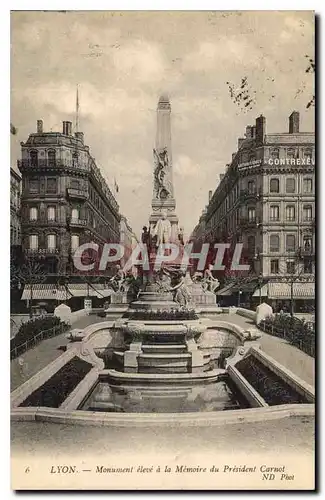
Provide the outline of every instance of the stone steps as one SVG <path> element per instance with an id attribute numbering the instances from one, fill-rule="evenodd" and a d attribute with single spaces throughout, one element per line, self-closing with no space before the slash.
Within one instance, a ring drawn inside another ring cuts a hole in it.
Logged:
<path id="1" fill-rule="evenodd" d="M 185 344 L 161 344 L 163 345 L 155 344 L 142 344 L 141 348 L 144 354 L 150 353 L 151 354 L 173 354 L 186 353 L 187 349 L 187 345 Z"/>

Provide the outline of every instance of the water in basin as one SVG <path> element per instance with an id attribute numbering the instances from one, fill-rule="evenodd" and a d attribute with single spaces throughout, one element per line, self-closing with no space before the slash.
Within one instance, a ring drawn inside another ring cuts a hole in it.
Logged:
<path id="1" fill-rule="evenodd" d="M 136 386 L 115 386 L 105 382 L 98 382 L 79 409 L 91 411 L 116 412 L 139 413 L 175 413 L 220 411 L 244 408 L 248 407 L 247 403 L 238 393 L 228 380 L 226 379 L 215 382 L 205 383 L 193 386 L 179 387 L 154 386 L 150 387 Z"/>

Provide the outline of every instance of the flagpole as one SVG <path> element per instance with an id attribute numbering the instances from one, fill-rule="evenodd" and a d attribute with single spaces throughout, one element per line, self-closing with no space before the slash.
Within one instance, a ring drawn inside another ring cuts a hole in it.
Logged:
<path id="1" fill-rule="evenodd" d="M 78 132 L 79 130 L 79 96 L 78 89 L 78 85 L 77 83 L 76 96 L 76 116 L 75 131 Z"/>

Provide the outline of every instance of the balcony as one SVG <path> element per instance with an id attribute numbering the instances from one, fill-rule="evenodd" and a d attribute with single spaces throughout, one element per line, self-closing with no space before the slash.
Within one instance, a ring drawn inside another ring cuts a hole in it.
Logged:
<path id="1" fill-rule="evenodd" d="M 85 228 L 87 224 L 87 220 L 86 219 L 72 218 L 70 219 L 69 219 L 68 223 L 70 227 L 80 227 Z"/>
<path id="2" fill-rule="evenodd" d="M 86 190 L 77 189 L 73 188 L 67 188 L 67 193 L 70 199 L 75 199 L 84 200 L 88 199 L 88 191 Z"/>
<path id="3" fill-rule="evenodd" d="M 239 223 L 240 226 L 243 227 L 255 227 L 259 226 L 259 219 L 255 217 L 256 218 L 240 218 Z"/>
<path id="4" fill-rule="evenodd" d="M 44 169 L 44 168 L 48 169 L 53 168 L 55 169 L 68 167 L 72 168 L 84 170 L 88 170 L 87 165 L 81 164 L 67 160 L 60 159 L 56 158 L 57 159 L 23 159 L 17 161 L 17 165 L 20 171 L 27 169 Z"/>
<path id="5" fill-rule="evenodd" d="M 251 190 L 253 191 L 245 190 L 240 190 L 239 195 L 240 199 L 242 200 L 253 199 L 257 199 L 263 195 L 262 191 L 260 190 Z"/>
<path id="6" fill-rule="evenodd" d="M 38 248 L 36 249 L 32 248 L 28 248 L 24 250 L 27 254 L 36 255 L 52 255 L 59 254 L 59 249 L 57 248 Z"/>

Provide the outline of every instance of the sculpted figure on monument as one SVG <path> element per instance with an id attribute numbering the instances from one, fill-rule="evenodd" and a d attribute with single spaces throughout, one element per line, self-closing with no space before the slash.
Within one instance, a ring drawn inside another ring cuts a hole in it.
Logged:
<path id="1" fill-rule="evenodd" d="M 168 243 L 170 242 L 171 232 L 171 224 L 169 220 L 167 218 L 167 212 L 164 208 L 161 212 L 161 217 L 157 222 L 156 226 L 155 226 L 153 235 L 157 237 L 156 245 L 158 246 L 161 244 Z"/>
<path id="2" fill-rule="evenodd" d="M 170 289 L 170 291 L 174 292 L 174 301 L 179 303 L 183 308 L 187 308 L 190 303 L 191 299 L 191 295 L 186 284 L 186 282 L 185 273 L 181 272 L 180 271 L 177 277 L 177 282 L 175 286 Z"/>
<path id="3" fill-rule="evenodd" d="M 113 289 L 116 292 L 121 292 L 125 291 L 124 282 L 125 284 L 126 278 L 125 273 L 122 269 L 120 265 L 116 265 L 116 272 L 114 276 L 109 280 L 109 284 Z"/>
<path id="4" fill-rule="evenodd" d="M 204 272 L 203 283 L 203 290 L 205 291 L 209 291 L 213 293 L 215 292 L 215 291 L 219 286 L 219 280 L 213 277 L 212 272 L 212 267 L 214 267 L 210 264 L 208 270 L 207 268 Z"/>
<path id="5" fill-rule="evenodd" d="M 156 162 L 156 166 L 154 172 L 155 190 L 156 194 L 156 198 L 161 199 L 165 199 L 171 196 L 171 185 L 168 179 L 168 174 L 169 162 L 167 149 L 163 149 L 162 151 L 158 152 L 154 148 L 154 153 Z"/>

